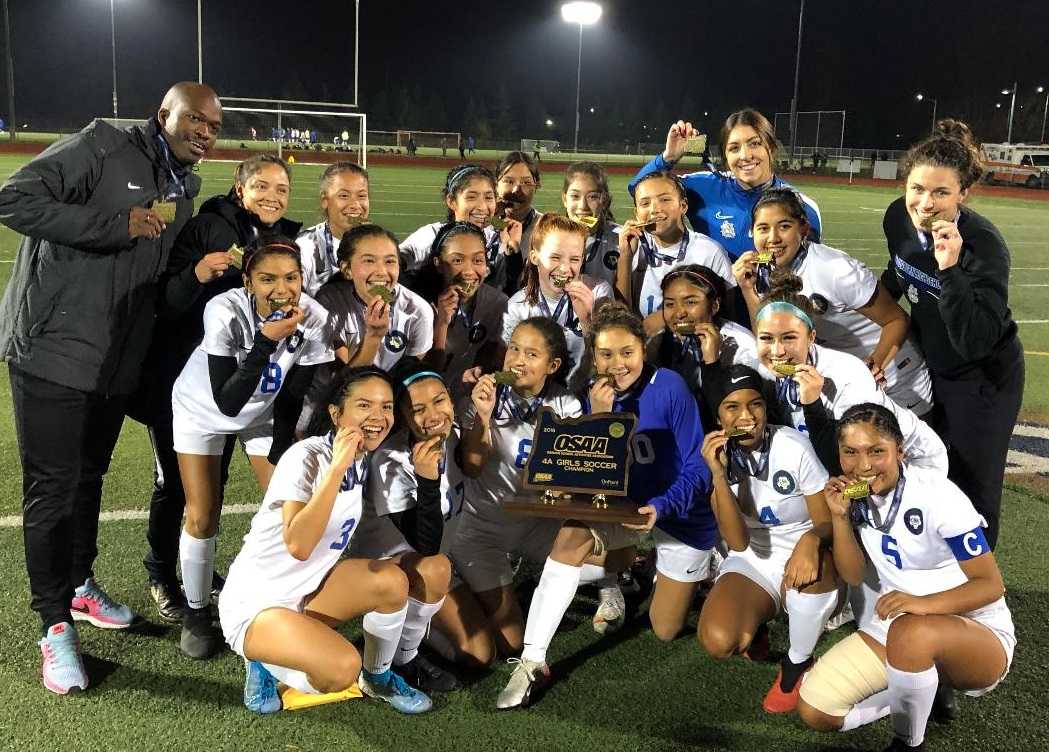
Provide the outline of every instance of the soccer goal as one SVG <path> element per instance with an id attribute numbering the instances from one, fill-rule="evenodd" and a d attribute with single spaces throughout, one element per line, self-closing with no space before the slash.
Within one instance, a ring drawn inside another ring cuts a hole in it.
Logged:
<path id="1" fill-rule="evenodd" d="M 797 111 L 797 137 L 795 141 L 795 158 L 808 157 L 817 151 L 829 157 L 844 156 L 844 135 L 846 115 L 846 110 L 830 111 Z M 785 147 L 783 157 L 787 156 L 791 140 L 789 112 L 776 112 L 774 118 L 774 127 L 777 139 Z"/>
<path id="2" fill-rule="evenodd" d="M 336 157 L 367 166 L 367 117 L 365 113 L 351 111 L 354 105 L 323 102 L 223 97 L 224 122 L 218 146 L 224 149 L 255 151 L 272 151 L 283 158 L 285 152 L 294 153 L 297 162 L 329 163 Z"/>
<path id="3" fill-rule="evenodd" d="M 403 149 L 408 146 L 409 136 L 413 139 L 417 148 L 437 149 L 437 148 L 457 150 L 462 133 L 456 132 L 424 131 L 413 130 L 396 130 L 396 146 Z"/>
<path id="4" fill-rule="evenodd" d="M 551 153 L 558 152 L 560 148 L 560 141 L 553 140 L 521 139 L 520 146 L 520 151 L 530 154 L 537 152 L 542 153 Z"/>

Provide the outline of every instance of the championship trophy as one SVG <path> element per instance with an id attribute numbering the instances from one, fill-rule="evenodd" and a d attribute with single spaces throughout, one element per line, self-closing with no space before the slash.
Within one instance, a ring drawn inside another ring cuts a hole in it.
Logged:
<path id="1" fill-rule="evenodd" d="M 637 513 L 637 506 L 626 498 L 631 454 L 631 441 L 638 419 L 631 413 L 607 413 L 562 419 L 549 407 L 542 407 L 538 413 L 531 452 L 525 466 L 525 487 L 539 493 L 519 496 L 503 501 L 503 509 L 515 514 L 594 522 L 645 524 L 646 517 Z"/>

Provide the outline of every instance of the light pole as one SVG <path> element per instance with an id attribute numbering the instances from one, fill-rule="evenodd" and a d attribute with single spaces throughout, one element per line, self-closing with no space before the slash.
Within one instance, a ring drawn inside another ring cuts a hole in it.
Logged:
<path id="1" fill-rule="evenodd" d="M 800 4 L 798 26 L 798 37 L 797 41 L 793 95 L 791 102 L 790 125 L 791 136 L 790 151 L 790 158 L 792 162 L 795 152 L 797 120 L 798 103 L 797 105 L 800 71 L 800 61 L 802 41 L 803 23 L 805 0 L 801 0 Z"/>
<path id="2" fill-rule="evenodd" d="M 916 100 L 920 102 L 928 100 L 933 103 L 931 133 L 935 132 L 936 120 L 936 115 L 938 102 L 936 99 L 926 96 L 919 92 L 916 96 Z"/>
<path id="3" fill-rule="evenodd" d="M 1046 99 L 1043 114 L 1043 119 L 1039 144 L 1045 144 L 1046 121 L 1049 114 L 1049 91 L 1047 91 L 1047 87 L 1042 86 L 1038 86 L 1036 92 L 1040 94 L 1044 92 L 1046 93 Z"/>
<path id="4" fill-rule="evenodd" d="M 574 152 L 578 152 L 578 146 L 580 123 L 581 66 L 583 26 L 596 24 L 602 13 L 602 7 L 596 2 L 571 2 L 561 5 L 561 12 L 563 20 L 569 23 L 576 23 L 579 27 L 579 37 L 577 67 L 577 85 L 575 115 L 575 123 Z"/>
<path id="5" fill-rule="evenodd" d="M 11 141 L 15 140 L 17 135 L 17 120 L 15 112 L 14 85 L 13 58 L 8 7 L 8 0 L 2 0 L 3 4 L 5 48 L 7 57 L 6 64 L 8 99 L 8 116 L 10 120 L 9 129 Z"/>
<path id="6" fill-rule="evenodd" d="M 112 54 L 112 95 L 113 115 L 114 119 L 118 119 L 117 71 L 116 64 L 116 50 L 115 23 L 114 0 L 110 0 L 111 30 Z"/>
<path id="7" fill-rule="evenodd" d="M 1011 143 L 1011 137 L 1013 125 L 1013 121 L 1017 88 L 1017 84 L 1015 81 L 1012 89 L 1002 89 L 1001 92 L 1004 95 L 1011 95 L 1011 99 L 1006 143 Z"/>

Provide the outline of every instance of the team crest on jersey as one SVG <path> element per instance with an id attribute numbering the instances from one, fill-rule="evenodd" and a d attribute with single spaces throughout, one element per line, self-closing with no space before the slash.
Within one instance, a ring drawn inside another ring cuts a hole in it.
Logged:
<path id="1" fill-rule="evenodd" d="M 471 326 L 468 333 L 468 339 L 471 344 L 477 344 L 484 341 L 487 336 L 487 327 L 482 323 L 478 322 Z"/>
<path id="2" fill-rule="evenodd" d="M 911 508 L 905 514 L 904 521 L 907 528 L 913 535 L 919 535 L 923 532 L 924 526 L 923 515 L 920 509 L 916 508 Z"/>
<path id="3" fill-rule="evenodd" d="M 619 257 L 619 252 L 613 249 L 612 251 L 606 252 L 603 257 L 603 263 L 606 268 L 613 271 L 617 269 Z"/>
<path id="4" fill-rule="evenodd" d="M 796 488 L 796 482 L 789 472 L 783 470 L 779 470 L 774 474 L 772 479 L 774 488 L 779 492 L 784 495 L 792 493 Z"/>
<path id="5" fill-rule="evenodd" d="M 907 289 L 906 292 L 907 297 L 911 303 L 917 303 L 919 300 L 919 294 L 917 288 L 912 284 L 910 284 Z"/>
<path id="6" fill-rule="evenodd" d="M 384 342 L 386 348 L 391 352 L 398 353 L 404 350 L 407 344 L 407 337 L 405 333 L 398 330 L 392 330 L 385 335 Z"/>
<path id="7" fill-rule="evenodd" d="M 829 308 L 829 301 L 823 296 L 817 293 L 810 296 L 810 300 L 816 313 L 821 314 L 825 314 Z"/>
<path id="8" fill-rule="evenodd" d="M 732 239 L 736 237 L 736 232 L 734 227 L 728 219 L 725 219 L 720 226 L 720 232 L 723 238 Z"/>

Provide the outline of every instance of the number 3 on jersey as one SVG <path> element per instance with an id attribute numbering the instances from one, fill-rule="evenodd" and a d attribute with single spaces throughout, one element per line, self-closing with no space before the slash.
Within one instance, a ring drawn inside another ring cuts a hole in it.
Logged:
<path id="1" fill-rule="evenodd" d="M 518 447 L 518 452 L 515 458 L 514 463 L 517 468 L 522 469 L 524 468 L 530 454 L 533 443 L 531 439 L 526 438 L 520 440 Z"/>
<path id="2" fill-rule="evenodd" d="M 260 391 L 264 394 L 271 394 L 279 391 L 282 381 L 282 370 L 279 364 L 274 362 L 269 362 L 264 370 L 260 385 Z"/>
<path id="3" fill-rule="evenodd" d="M 356 518 L 349 518 L 342 524 L 339 538 L 330 544 L 330 549 L 340 551 L 346 548 L 350 538 L 351 533 L 356 523 Z"/>

